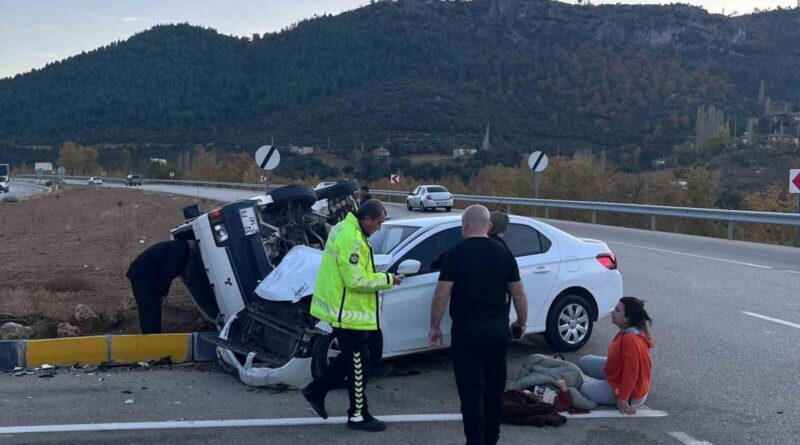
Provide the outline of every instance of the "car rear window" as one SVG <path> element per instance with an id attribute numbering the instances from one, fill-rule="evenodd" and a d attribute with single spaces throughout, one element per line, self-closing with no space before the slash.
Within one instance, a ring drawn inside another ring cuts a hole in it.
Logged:
<path id="1" fill-rule="evenodd" d="M 550 249 L 552 243 L 550 240 L 535 229 L 527 225 L 511 223 L 505 235 L 504 240 L 515 257 L 534 255 L 546 252 Z"/>
<path id="2" fill-rule="evenodd" d="M 445 188 L 440 186 L 435 186 L 431 187 L 427 187 L 427 191 L 430 193 L 439 193 L 443 192 L 446 193 L 449 191 Z"/>
<path id="3" fill-rule="evenodd" d="M 373 249 L 373 254 L 380 255 L 389 254 L 396 247 L 405 240 L 412 234 L 420 228 L 416 226 L 388 225 L 384 224 L 381 229 L 376 232 L 369 238 L 369 242 Z"/>

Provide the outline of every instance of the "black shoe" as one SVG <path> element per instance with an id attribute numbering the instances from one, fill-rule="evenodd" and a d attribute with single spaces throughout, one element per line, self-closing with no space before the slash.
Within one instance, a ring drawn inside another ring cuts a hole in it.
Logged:
<path id="1" fill-rule="evenodd" d="M 372 416 L 367 413 L 365 413 L 358 418 L 352 417 L 348 418 L 347 427 L 350 429 L 372 432 L 380 432 L 386 430 L 386 424 L 383 422 Z"/>
<path id="2" fill-rule="evenodd" d="M 324 419 L 328 419 L 328 414 L 325 407 L 325 396 L 320 397 L 313 394 L 308 386 L 302 390 L 303 395 L 310 405 L 312 410 L 319 416 Z"/>

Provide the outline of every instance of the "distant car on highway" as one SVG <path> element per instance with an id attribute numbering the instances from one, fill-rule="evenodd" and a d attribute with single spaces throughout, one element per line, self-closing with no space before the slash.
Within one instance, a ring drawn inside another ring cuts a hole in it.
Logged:
<path id="1" fill-rule="evenodd" d="M 313 188 L 316 190 L 317 190 L 334 185 L 337 182 L 320 182 Z"/>
<path id="2" fill-rule="evenodd" d="M 416 209 L 422 211 L 433 210 L 437 208 L 444 208 L 447 212 L 451 211 L 454 203 L 453 195 L 444 187 L 439 185 L 423 185 L 418 187 L 407 196 L 407 209 L 410 210 Z"/>
<path id="3" fill-rule="evenodd" d="M 90 186 L 95 185 L 101 185 L 104 183 L 103 182 L 102 178 L 98 177 L 90 177 L 88 181 L 88 185 Z"/>
<path id="4" fill-rule="evenodd" d="M 141 186 L 142 184 L 142 179 L 141 175 L 127 175 L 125 184 L 128 186 L 137 186 L 135 185 Z"/>

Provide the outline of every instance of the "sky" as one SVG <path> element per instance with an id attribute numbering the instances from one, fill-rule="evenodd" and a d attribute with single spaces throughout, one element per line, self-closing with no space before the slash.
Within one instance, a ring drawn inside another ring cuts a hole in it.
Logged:
<path id="1" fill-rule="evenodd" d="M 226 35 L 249 36 L 255 33 L 276 32 L 305 18 L 327 13 L 336 14 L 368 4 L 370 0 L 0 0 L 0 78 L 10 77 L 80 53 L 92 50 L 118 40 L 124 40 L 157 24 L 190 22 L 190 24 L 213 28 Z M 700 6 L 714 13 L 749 13 L 755 8 L 796 7 L 799 0 L 681 0 L 681 2 Z M 662 4 L 670 1 L 636 0 L 592 0 L 592 4 L 617 3 Z M 565 0 L 564 3 L 577 3 L 577 0 Z"/>

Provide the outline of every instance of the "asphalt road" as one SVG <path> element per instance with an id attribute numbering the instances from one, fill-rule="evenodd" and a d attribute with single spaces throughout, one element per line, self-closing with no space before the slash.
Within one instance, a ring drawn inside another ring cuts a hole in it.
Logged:
<path id="1" fill-rule="evenodd" d="M 46 189 L 42 187 L 31 184 L 23 183 L 25 182 L 11 181 L 9 189 L 9 193 L 0 195 L 0 199 L 7 196 L 14 196 L 20 199 L 23 199 L 30 196 L 46 193 Z"/>
<path id="2" fill-rule="evenodd" d="M 561 428 L 504 427 L 501 443 L 658 444 L 778 444 L 797 443 L 800 436 L 800 384 L 795 373 L 800 359 L 800 250 L 791 248 L 561 221 L 546 221 L 574 235 L 605 240 L 618 255 L 627 294 L 644 298 L 654 319 L 653 384 L 647 406 L 667 413 L 667 417 L 647 418 L 571 419 Z M 0 376 L 0 428 L 11 426 L 82 423 L 231 419 L 313 418 L 297 391 L 274 392 L 248 388 L 218 370 L 189 367 L 150 371 L 116 371 L 95 375 L 61 372 L 53 378 Z M 279 426 L 234 428 L 141 430 L 133 431 L 2 435 L 2 443 L 105 443 L 112 440 L 117 443 L 215 443 L 223 441 L 250 440 L 273 443 L 408 443 L 463 443 L 459 422 L 391 423 L 387 432 L 377 436 L 352 433 L 340 425 Z M 368 390 L 372 410 L 376 415 L 454 413 L 459 409 L 450 363 L 445 354 L 429 354 L 391 361 L 399 371 L 395 375 L 375 378 Z M 572 361 L 587 353 L 603 355 L 616 330 L 607 319 L 597 325 L 591 342 L 580 352 L 566 355 Z M 511 378 L 527 354 L 549 351 L 535 335 L 524 343 L 513 345 L 509 367 Z M 252 196 L 253 192 L 190 189 L 183 194 L 226 200 Z M 347 396 L 339 390 L 328 399 L 332 415 L 343 415 Z M 402 206 L 390 205 L 390 216 L 398 218 L 410 216 Z M 144 186 L 177 193 L 174 187 Z M 134 404 L 123 403 L 132 397 Z"/>

